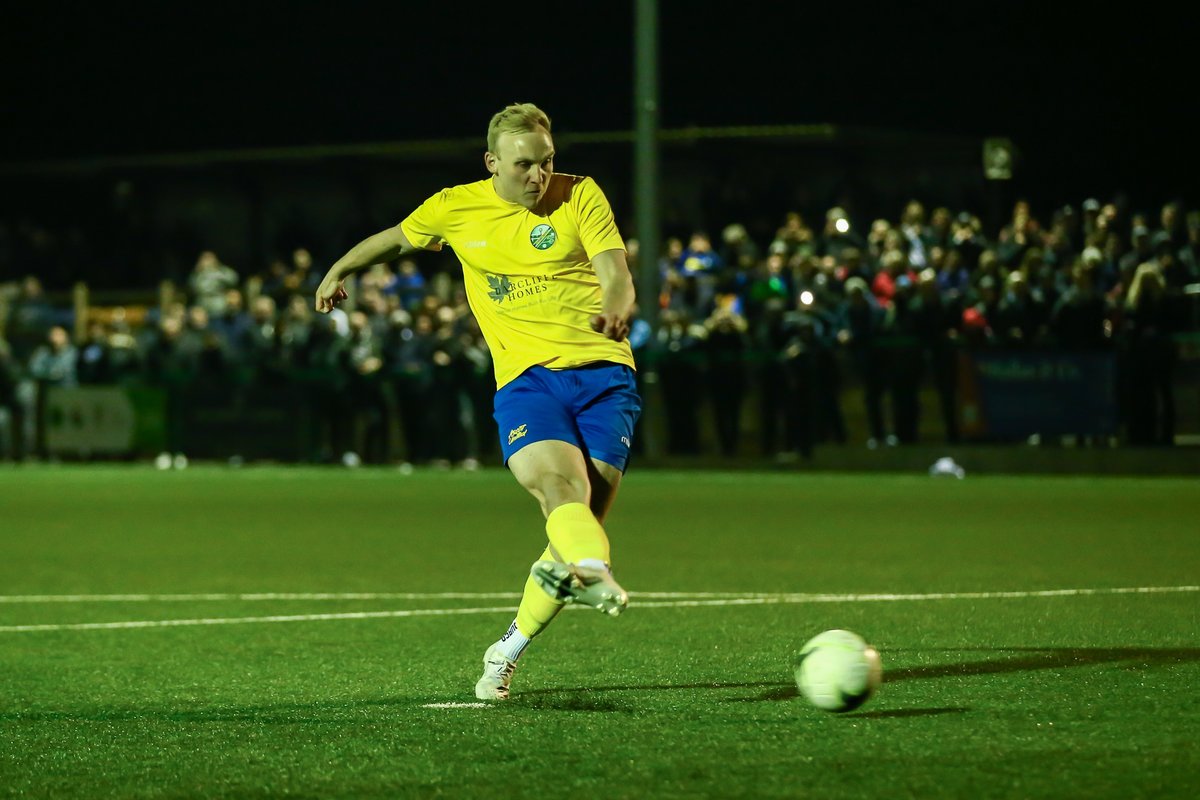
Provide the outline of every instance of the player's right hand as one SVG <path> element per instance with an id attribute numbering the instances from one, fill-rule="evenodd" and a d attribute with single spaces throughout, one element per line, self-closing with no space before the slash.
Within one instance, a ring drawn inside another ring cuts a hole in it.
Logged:
<path id="1" fill-rule="evenodd" d="M 328 313 L 334 309 L 339 302 L 346 299 L 348 295 L 344 287 L 344 282 L 330 273 L 323 279 L 316 292 L 315 303 L 315 311 L 322 313 Z"/>
<path id="2" fill-rule="evenodd" d="M 602 314 L 591 317 L 591 325 L 594 330 L 614 341 L 623 341 L 629 333 L 630 325 L 628 320 L 617 314 Z"/>

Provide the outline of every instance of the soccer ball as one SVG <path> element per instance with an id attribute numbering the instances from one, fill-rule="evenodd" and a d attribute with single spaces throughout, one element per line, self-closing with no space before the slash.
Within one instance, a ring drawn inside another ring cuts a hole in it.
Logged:
<path id="1" fill-rule="evenodd" d="M 795 666 L 795 680 L 802 695 L 819 709 L 835 712 L 846 712 L 857 708 L 864 704 L 879 687 L 882 677 L 881 661 L 878 652 L 858 635 L 846 630 L 828 630 L 811 639 L 803 646 Z"/>

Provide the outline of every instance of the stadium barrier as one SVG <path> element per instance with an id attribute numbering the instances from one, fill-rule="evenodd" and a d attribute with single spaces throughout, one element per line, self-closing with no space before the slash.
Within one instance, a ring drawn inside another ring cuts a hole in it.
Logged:
<path id="1" fill-rule="evenodd" d="M 47 454 L 63 458 L 141 457 L 167 450 L 202 459 L 315 461 L 329 455 L 330 417 L 350 411 L 351 441 L 362 441 L 363 424 L 342 400 L 332 404 L 334 382 L 311 370 L 296 370 L 263 383 L 244 373 L 224 382 L 181 373 L 160 387 L 135 383 L 117 386 L 45 387 L 38 414 Z M 1106 444 L 1115 443 L 1122 430 L 1118 356 L 1113 353 L 1050 353 L 1030 351 L 958 352 L 956 418 L 962 443 L 1023 443 L 1030 437 L 1089 437 Z M 667 441 L 671 414 L 694 414 L 699 457 L 718 452 L 714 397 L 702 369 L 707 360 L 694 358 L 695 385 L 686 410 L 671 406 L 662 362 L 644 363 L 641 373 L 646 410 L 638 436 L 643 455 L 669 456 Z M 746 353 L 746 382 L 740 404 L 738 456 L 750 459 L 769 457 L 764 440 L 764 385 L 754 370 L 770 360 L 768 353 Z M 1200 413 L 1200 336 L 1183 339 L 1175 383 L 1178 443 L 1196 443 Z M 837 355 L 839 382 L 832 400 L 843 424 L 849 449 L 859 449 L 867 438 L 866 392 L 845 352 Z M 949 440 L 933 371 L 925 369 L 915 390 L 916 442 L 928 446 Z M 829 407 L 808 400 L 805 423 L 815 445 L 830 445 Z M 389 451 L 402 456 L 409 451 L 400 429 L 396 396 L 384 393 L 390 405 Z M 892 385 L 882 387 L 880 401 L 890 430 L 896 422 L 897 401 Z M 777 421 L 776 437 L 781 451 L 790 450 L 785 423 Z M 777 406 L 784 415 L 798 410 Z"/>
<path id="2" fill-rule="evenodd" d="M 37 416 L 45 453 L 62 457 L 141 456 L 166 449 L 202 457 L 312 461 L 321 448 L 329 414 L 314 400 L 313 375 L 291 375 L 267 391 L 241 376 L 207 386 L 186 375 L 158 389 L 144 386 L 49 388 L 39 405 Z M 1115 352 L 1076 354 L 1048 351 L 960 350 L 958 354 L 956 419 L 964 441 L 1022 441 L 1033 434 L 1114 438 L 1121 433 L 1120 360 Z M 78 341 L 91 321 L 121 322 L 133 328 L 152 324 L 162 311 L 181 296 L 178 288 L 166 280 L 152 293 L 93 294 L 84 283 L 73 288 L 69 313 Z M 1178 444 L 1200 444 L 1200 332 L 1176 335 L 1175 394 Z M 780 361 L 780 354 L 751 349 L 742 353 L 746 385 L 741 414 L 741 454 L 750 459 L 761 455 L 761 375 L 756 374 L 763 364 Z M 836 399 L 850 444 L 856 447 L 866 440 L 864 387 L 848 352 L 838 349 Z M 656 442 L 649 451 L 664 456 L 666 417 L 673 413 L 663 393 L 663 354 L 640 357 L 647 403 L 640 438 Z M 917 389 L 918 442 L 947 441 L 946 423 L 939 411 L 940 399 L 928 364 L 923 364 Z M 692 402 L 699 408 L 700 454 L 718 450 L 707 378 L 700 374 Z M 919 356 L 915 339 L 887 336 L 880 341 L 885 363 Z M 710 362 L 707 352 L 700 350 L 684 354 L 681 360 L 702 372 Z M 889 417 L 894 417 L 895 387 L 883 387 Z M 403 453 L 405 444 L 392 424 L 392 452 Z M 816 443 L 827 442 L 826 431 L 816 431 Z M 257 294 L 258 284 L 251 281 L 247 294 Z M 8 310 L 0 303 L 0 318 Z"/>
<path id="3" fill-rule="evenodd" d="M 166 446 L 167 415 L 166 394 L 162 389 L 137 386 L 101 386 L 65 387 L 47 386 L 41 395 L 39 428 L 42 434 L 46 451 L 49 455 L 86 458 L 96 456 L 118 457 L 159 452 Z"/>
<path id="4" fill-rule="evenodd" d="M 980 352 L 964 357 L 959 372 L 959 395 L 958 410 L 961 434 L 967 439 L 1018 440 L 1032 436 L 1113 436 L 1119 432 L 1117 358 L 1113 353 L 1066 353 Z"/>

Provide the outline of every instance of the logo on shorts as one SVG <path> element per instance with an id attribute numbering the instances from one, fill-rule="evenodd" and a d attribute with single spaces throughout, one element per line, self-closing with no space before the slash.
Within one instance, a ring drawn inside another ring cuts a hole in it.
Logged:
<path id="1" fill-rule="evenodd" d="M 521 424 L 521 425 L 511 430 L 508 435 L 508 444 L 511 445 L 518 439 L 527 435 L 527 424 Z"/>
<path id="2" fill-rule="evenodd" d="M 555 244 L 557 237 L 556 231 L 549 224 L 538 224 L 532 231 L 530 235 L 531 244 L 538 250 L 547 250 Z"/>
<path id="3" fill-rule="evenodd" d="M 621 436 L 620 439 L 623 444 L 627 447 L 631 447 L 631 443 L 628 437 L 624 436 Z"/>

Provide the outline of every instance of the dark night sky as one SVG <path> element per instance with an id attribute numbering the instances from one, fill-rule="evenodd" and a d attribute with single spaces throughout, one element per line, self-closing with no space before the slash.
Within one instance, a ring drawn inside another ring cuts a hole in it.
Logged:
<path id="1" fill-rule="evenodd" d="M 245 2 L 189 4 L 186 13 L 169 5 L 37 6 L 1 31 L 4 161 L 110 154 L 483 135 L 488 115 L 508 101 L 533 100 L 549 111 L 559 132 L 632 127 L 632 2 L 580 3 L 591 11 L 566 12 L 564 4 L 419 4 Z M 1022 150 L 1026 180 L 1076 180 L 1082 193 L 1194 194 L 1200 161 L 1184 115 L 1195 102 L 1197 14 L 1150 2 L 1097 13 L 1098 4 L 987 4 L 988 12 L 924 3 L 878 8 L 865 3 L 738 3 L 698 12 L 694 3 L 662 0 L 662 122 L 663 126 L 833 122 L 926 132 L 1011 136 Z"/>

